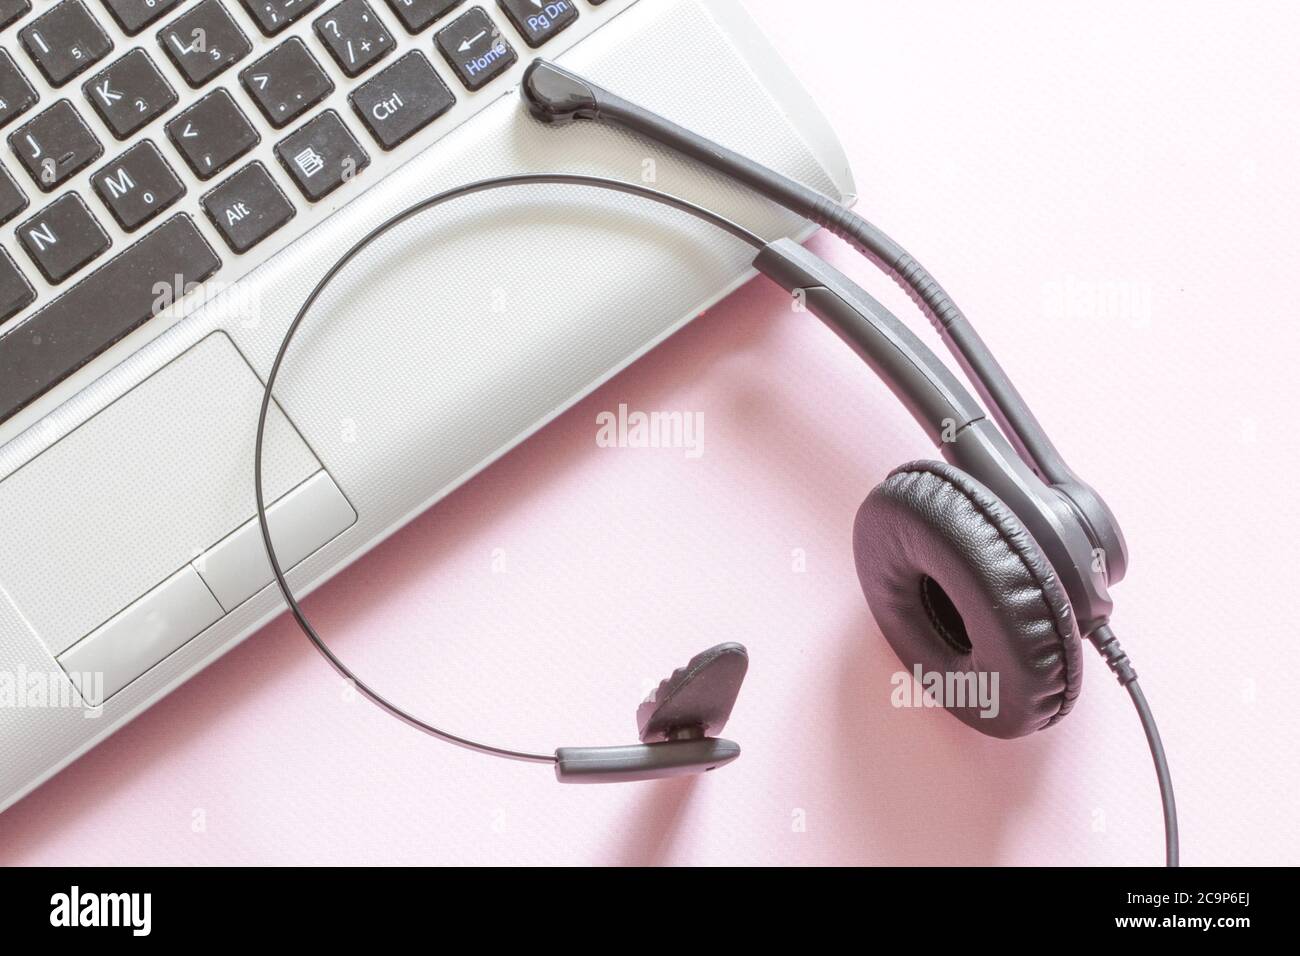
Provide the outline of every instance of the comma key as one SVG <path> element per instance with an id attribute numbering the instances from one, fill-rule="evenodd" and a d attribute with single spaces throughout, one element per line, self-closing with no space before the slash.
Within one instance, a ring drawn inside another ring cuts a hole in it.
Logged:
<path id="1" fill-rule="evenodd" d="M 354 110 L 383 149 L 390 150 L 448 111 L 455 102 L 455 97 L 434 70 L 426 57 L 418 51 L 411 51 L 355 90 L 349 98 Z"/>
<path id="2" fill-rule="evenodd" d="M 168 122 L 165 127 L 168 136 L 199 178 L 207 179 L 224 169 L 257 145 L 261 136 L 247 119 L 226 89 L 218 88 Z"/>

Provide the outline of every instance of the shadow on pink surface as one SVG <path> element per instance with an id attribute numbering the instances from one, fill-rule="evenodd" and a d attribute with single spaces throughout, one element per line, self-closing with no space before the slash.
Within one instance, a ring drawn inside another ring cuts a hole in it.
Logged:
<path id="1" fill-rule="evenodd" d="M 836 823 L 837 857 L 880 865 L 905 866 L 932 865 L 967 866 L 986 865 L 1004 858 L 1006 833 L 1037 791 L 1043 748 L 981 738 L 940 711 L 930 711 L 918 721 L 915 712 L 893 710 L 866 694 L 864 688 L 886 684 L 899 665 L 865 611 L 848 628 L 842 640 L 827 647 L 841 649 L 832 685 L 838 684 L 833 724 L 823 727 L 790 726 L 791 736 L 810 733 L 828 738 L 834 752 L 833 767 L 810 766 L 826 783 L 839 807 Z M 673 864 L 701 778 L 689 778 L 649 785 L 616 831 L 611 862 L 634 867 Z M 788 862 L 775 852 L 766 862 L 776 866 Z M 1007 773 L 1010 757 L 1014 756 L 1014 772 Z M 990 748 L 1004 752 L 990 760 Z"/>

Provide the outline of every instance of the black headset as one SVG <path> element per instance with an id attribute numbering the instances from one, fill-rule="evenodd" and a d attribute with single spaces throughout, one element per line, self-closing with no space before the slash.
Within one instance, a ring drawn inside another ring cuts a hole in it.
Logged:
<path id="1" fill-rule="evenodd" d="M 1066 716 L 1081 691 L 1083 636 L 1093 643 L 1136 705 L 1155 764 L 1164 813 L 1167 864 L 1178 864 L 1178 833 L 1172 783 L 1158 730 L 1131 663 L 1110 628 L 1110 586 L 1124 578 L 1129 554 L 1119 525 L 1102 498 L 1070 469 L 973 326 L 932 276 L 898 244 L 851 209 L 545 61 L 537 60 L 525 74 L 522 90 L 532 116 L 553 126 L 588 120 L 623 127 L 710 167 L 845 240 L 894 278 L 925 312 L 979 394 L 979 399 L 896 317 L 847 277 L 789 238 L 769 242 L 713 211 L 648 187 L 604 178 L 554 173 L 505 176 L 462 185 L 412 205 L 363 236 L 321 278 L 288 327 L 266 382 L 256 437 L 255 488 L 261 533 L 278 586 L 299 625 L 326 659 L 367 698 L 414 728 L 448 742 L 489 755 L 552 765 L 560 782 L 578 783 L 647 780 L 713 770 L 739 757 L 739 745 L 720 738 L 747 670 L 748 654 L 739 643 L 709 648 L 663 682 L 637 712 L 641 743 L 615 747 L 560 747 L 551 755 L 508 750 L 449 733 L 408 713 L 367 686 L 330 650 L 311 625 L 286 579 L 272 540 L 262 482 L 264 436 L 275 383 L 294 336 L 320 295 L 351 260 L 402 222 L 457 198 L 506 187 L 559 184 L 618 191 L 670 206 L 724 230 L 757 249 L 753 267 L 799 298 L 885 381 L 933 442 L 944 461 L 916 461 L 895 469 L 866 499 L 856 515 L 852 544 L 860 584 L 880 629 L 906 667 L 933 674 L 997 674 L 1000 703 L 994 716 L 971 701 L 943 703 L 958 719 L 984 734 L 1010 739 L 1047 728 Z"/>

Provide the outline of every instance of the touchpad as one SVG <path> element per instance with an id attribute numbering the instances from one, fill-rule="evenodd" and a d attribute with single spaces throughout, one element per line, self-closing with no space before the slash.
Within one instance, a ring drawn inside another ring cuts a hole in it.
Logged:
<path id="1" fill-rule="evenodd" d="M 256 419 L 262 396 L 262 383 L 226 335 L 215 332 L 0 482 L 0 584 L 55 657 L 100 627 L 246 523 L 256 513 L 252 473 Z M 274 406 L 268 423 L 265 482 L 268 502 L 281 498 L 322 470 L 315 456 L 281 412 Z"/>

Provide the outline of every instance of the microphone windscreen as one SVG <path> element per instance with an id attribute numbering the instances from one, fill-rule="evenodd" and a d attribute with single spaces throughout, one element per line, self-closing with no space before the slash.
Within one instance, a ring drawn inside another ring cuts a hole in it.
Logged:
<path id="1" fill-rule="evenodd" d="M 674 739 L 683 735 L 713 737 L 721 733 L 730 716 L 748 668 L 747 648 L 737 643 L 725 643 L 714 646 L 697 655 L 662 682 L 637 709 L 639 738 L 645 743 Z"/>

